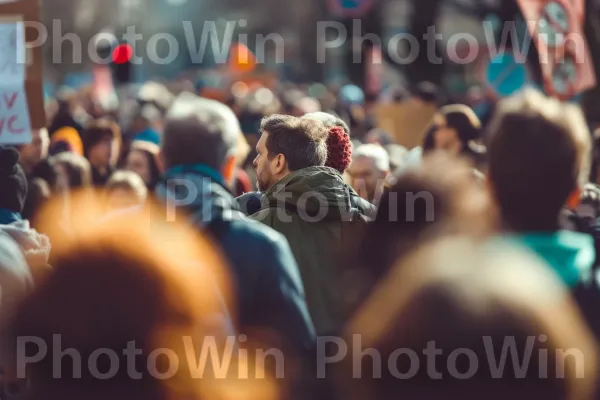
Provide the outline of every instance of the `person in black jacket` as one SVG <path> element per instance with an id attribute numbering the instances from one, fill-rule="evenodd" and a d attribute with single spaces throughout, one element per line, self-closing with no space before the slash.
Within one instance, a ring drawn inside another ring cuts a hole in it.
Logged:
<path id="1" fill-rule="evenodd" d="M 314 327 L 307 310 L 302 282 L 297 265 L 286 240 L 282 235 L 267 227 L 244 216 L 230 190 L 237 164 L 236 149 L 241 132 L 238 120 L 230 109 L 215 101 L 203 99 L 190 94 L 184 94 L 174 103 L 167 116 L 162 145 L 162 153 L 166 170 L 156 189 L 156 197 L 167 204 L 167 218 L 177 218 L 185 215 L 198 229 L 209 232 L 221 247 L 231 266 L 232 277 L 236 285 L 237 300 L 232 308 L 237 310 L 239 330 L 251 337 L 253 333 L 262 332 L 261 340 L 275 338 L 275 343 L 282 343 L 284 347 L 300 351 L 309 350 L 314 344 L 315 338 Z"/>

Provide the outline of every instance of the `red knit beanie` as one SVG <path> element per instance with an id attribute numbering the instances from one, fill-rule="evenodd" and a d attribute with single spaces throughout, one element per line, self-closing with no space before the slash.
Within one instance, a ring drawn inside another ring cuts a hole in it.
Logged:
<path id="1" fill-rule="evenodd" d="M 352 147 L 349 136 L 342 127 L 335 126 L 330 129 L 327 141 L 328 155 L 327 161 L 325 165 L 328 167 L 334 168 L 343 174 L 350 164 L 352 159 Z"/>

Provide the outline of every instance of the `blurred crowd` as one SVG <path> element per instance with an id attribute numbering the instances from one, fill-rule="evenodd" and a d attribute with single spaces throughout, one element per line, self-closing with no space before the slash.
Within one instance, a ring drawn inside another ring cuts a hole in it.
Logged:
<path id="1" fill-rule="evenodd" d="M 600 296 L 597 249 L 600 242 L 600 190 L 596 184 L 596 140 L 579 107 L 529 90 L 491 104 L 484 115 L 469 101 L 448 100 L 437 87 L 427 82 L 380 99 L 366 96 L 360 87 L 280 84 L 276 89 L 236 82 L 226 93 L 213 94 L 188 82 L 168 83 L 149 82 L 123 98 L 118 108 L 106 109 L 86 91 L 63 91 L 47 104 L 48 128 L 34 131 L 31 144 L 0 148 L 0 367 L 3 398 L 60 399 L 234 399 L 393 399 L 594 399 L 598 393 L 597 343 L 600 338 Z M 407 133 L 382 129 L 380 106 L 406 106 L 412 113 L 430 115 L 421 129 L 404 142 Z M 142 356 L 131 363 L 126 350 L 133 342 Z M 275 356 L 255 363 L 270 348 L 284 355 L 284 363 Z M 220 367 L 210 360 L 228 353 L 231 363 Z M 432 360 L 427 351 L 432 342 L 437 349 Z M 131 368 L 146 371 L 133 378 Z M 117 356 L 99 356 L 98 349 Z M 148 373 L 152 359 L 156 373 Z"/>

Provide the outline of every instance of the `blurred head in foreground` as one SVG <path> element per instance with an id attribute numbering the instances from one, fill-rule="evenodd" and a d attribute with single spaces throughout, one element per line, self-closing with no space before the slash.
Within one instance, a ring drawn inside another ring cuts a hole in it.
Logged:
<path id="1" fill-rule="evenodd" d="M 197 370 L 199 352 L 205 337 L 214 338 L 218 352 L 235 344 L 224 341 L 224 335 L 231 335 L 228 312 L 222 306 L 228 292 L 224 279 L 221 259 L 211 244 L 186 228 L 159 218 L 160 212 L 148 208 L 138 213 L 124 213 L 117 218 L 101 221 L 96 218 L 102 211 L 101 204 L 86 203 L 76 207 L 82 211 L 72 239 L 59 240 L 55 249 L 54 270 L 40 283 L 20 307 L 14 333 L 17 337 L 32 336 L 48 345 L 47 354 L 26 365 L 27 376 L 31 383 L 30 398 L 93 399 L 127 399 L 222 398 L 226 386 L 237 385 L 244 399 L 252 398 L 262 386 L 257 381 L 251 388 L 238 381 L 234 372 L 237 358 L 233 353 L 232 366 L 223 373 L 209 369 L 202 373 Z M 48 209 L 47 230 L 54 231 L 52 209 Z M 52 355 L 69 348 L 69 353 L 58 360 Z M 124 350 L 133 348 L 138 352 L 133 360 Z M 35 344 L 30 344 L 26 351 L 37 352 Z M 54 379 L 60 367 L 62 378 Z M 258 398 L 270 395 L 262 391 Z"/>
<path id="2" fill-rule="evenodd" d="M 581 190 L 588 181 L 591 164 L 591 137 L 582 112 L 576 105 L 561 103 L 532 90 L 499 103 L 497 112 L 486 132 L 489 151 L 489 179 L 491 189 L 498 206 L 504 226 L 512 231 L 523 232 L 554 231 L 558 229 L 559 213 L 568 204 L 574 207 L 578 204 Z"/>
<path id="3" fill-rule="evenodd" d="M 420 167 L 411 170 L 399 177 L 394 185 L 383 193 L 376 218 L 368 227 L 358 255 L 355 259 L 362 266 L 361 271 L 369 274 L 359 280 L 363 285 L 384 278 L 396 261 L 405 256 L 416 247 L 444 236 L 458 233 L 482 236 L 491 229 L 488 216 L 489 200 L 484 187 L 478 185 L 469 166 L 445 154 L 438 154 L 426 159 Z"/>
<path id="4" fill-rule="evenodd" d="M 539 260 L 530 254 L 501 242 L 480 246 L 468 239 L 455 238 L 443 240 L 421 248 L 395 267 L 349 324 L 345 336 L 348 343 L 358 344 L 353 353 L 346 356 L 340 386 L 347 399 L 462 399 L 592 399 L 595 387 L 596 369 L 596 350 L 595 343 L 564 288 Z M 359 354 L 369 348 L 380 357 Z M 381 369 L 374 364 L 381 359 Z"/>

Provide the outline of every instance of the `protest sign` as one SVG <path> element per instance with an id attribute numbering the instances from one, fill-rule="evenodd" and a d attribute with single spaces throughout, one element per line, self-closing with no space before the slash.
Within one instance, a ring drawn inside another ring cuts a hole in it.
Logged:
<path id="1" fill-rule="evenodd" d="M 31 142 L 31 131 L 27 99 L 25 91 L 25 64 L 21 61 L 25 60 L 25 49 L 24 26 L 22 21 L 0 23 L 0 46 L 3 50 L 0 54 L 0 144 L 19 144 Z"/>
<path id="2" fill-rule="evenodd" d="M 518 0 L 532 37 L 536 43 L 546 92 L 562 100 L 567 100 L 596 85 L 596 78 L 589 50 L 582 26 L 584 15 L 584 6 L 582 0 Z"/>
<path id="3" fill-rule="evenodd" d="M 4 52 L 5 46 L 2 47 L 4 60 L 9 60 L 15 53 L 22 68 L 18 71 L 23 73 L 23 79 L 19 76 L 21 84 L 15 88 L 16 81 L 2 80 L 0 88 L 6 95 L 6 99 L 12 99 L 14 93 L 18 93 L 13 103 L 4 101 L 4 96 L 0 94 L 0 102 L 3 108 L 2 115 L 9 111 L 8 122 L 13 114 L 18 113 L 28 112 L 29 118 L 27 125 L 12 124 L 15 127 L 20 126 L 27 130 L 44 128 L 46 124 L 43 90 L 43 62 L 41 46 L 32 46 L 39 38 L 39 30 L 32 25 L 40 22 L 40 7 L 39 0 L 17 0 L 13 1 L 0 1 L 0 24 L 14 25 L 15 24 L 21 27 L 16 29 L 23 34 L 19 41 L 20 46 L 15 45 L 15 50 L 10 57 Z M 0 67 L 0 71 L 7 72 L 7 67 Z M 4 142 L 1 134 L 0 136 L 0 142 Z M 10 68 L 14 67 L 14 63 L 9 64 Z M 13 107 L 8 110 L 10 103 Z M 5 128 L 11 124 L 5 124 Z"/>

